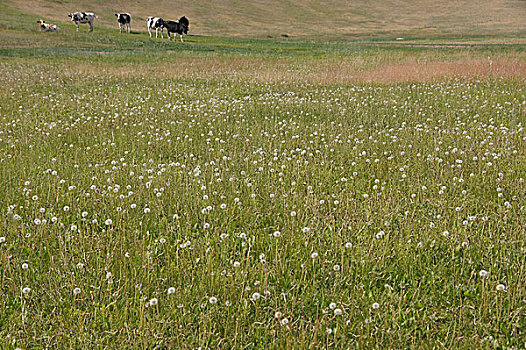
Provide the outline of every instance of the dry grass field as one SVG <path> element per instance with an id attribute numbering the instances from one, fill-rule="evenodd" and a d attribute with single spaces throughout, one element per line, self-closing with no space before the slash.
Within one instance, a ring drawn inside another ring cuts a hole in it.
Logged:
<path id="1" fill-rule="evenodd" d="M 115 19 L 113 15 L 115 11 L 129 12 L 133 15 L 132 29 L 144 31 L 144 19 L 149 16 L 161 16 L 165 18 L 175 19 L 185 15 L 191 19 L 191 33 L 198 35 L 241 36 L 261 37 L 266 36 L 278 37 L 282 35 L 313 38 L 328 37 L 362 37 L 396 35 L 419 36 L 448 36 L 513 35 L 526 33 L 526 2 L 521 0 L 446 0 L 442 1 L 426 0 L 405 1 L 395 0 L 358 0 L 354 1 L 340 0 L 258 0 L 250 1 L 228 0 L 179 1 L 159 0 L 128 1 L 124 0 L 107 1 L 87 0 L 74 1 L 66 0 L 36 0 L 32 1 L 10 0 L 2 0 L 8 6 L 36 16 L 55 21 L 68 21 L 67 14 L 76 11 L 92 11 L 99 15 L 98 22 L 104 26 L 116 27 Z"/>

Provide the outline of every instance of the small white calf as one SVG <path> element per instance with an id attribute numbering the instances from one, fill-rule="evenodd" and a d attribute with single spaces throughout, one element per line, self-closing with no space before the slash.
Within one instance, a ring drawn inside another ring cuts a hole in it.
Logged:
<path id="1" fill-rule="evenodd" d="M 60 28 L 57 26 L 53 24 L 51 24 L 45 23 L 45 21 L 41 19 L 36 22 L 39 24 L 41 32 L 42 31 L 58 31 Z"/>

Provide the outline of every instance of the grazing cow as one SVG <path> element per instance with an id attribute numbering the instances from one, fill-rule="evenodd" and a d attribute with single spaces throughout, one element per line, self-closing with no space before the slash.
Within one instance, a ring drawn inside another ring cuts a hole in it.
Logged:
<path id="1" fill-rule="evenodd" d="M 151 29 L 155 29 L 156 39 L 158 36 L 158 31 L 160 28 L 161 34 L 161 38 L 164 38 L 163 33 L 163 28 L 164 22 L 162 18 L 156 17 L 148 17 L 146 21 L 146 23 L 150 38 L 152 37 Z"/>
<path id="2" fill-rule="evenodd" d="M 173 33 L 174 40 L 175 42 L 176 33 L 180 35 L 181 42 L 183 42 L 183 34 L 187 34 L 189 27 L 189 23 L 188 19 L 184 16 L 177 21 L 164 21 L 164 28 L 166 28 L 168 33 L 169 38 L 171 41 L 170 33 Z"/>
<path id="3" fill-rule="evenodd" d="M 123 29 L 129 33 L 131 30 L 131 15 L 128 13 L 116 13 L 115 15 L 117 18 L 119 26 L 120 32 L 121 34 Z"/>
<path id="4" fill-rule="evenodd" d="M 36 22 L 39 24 L 41 32 L 42 31 L 58 31 L 60 28 L 57 26 L 53 24 L 51 24 L 45 23 L 45 21 L 41 19 Z"/>
<path id="5" fill-rule="evenodd" d="M 94 31 L 93 30 L 93 22 L 96 17 L 97 19 L 97 17 L 94 13 L 88 12 L 77 12 L 70 14 L 67 16 L 71 18 L 71 21 L 75 22 L 77 29 L 77 33 L 79 30 L 79 24 L 82 23 L 89 23 L 90 27 L 90 32 Z"/>

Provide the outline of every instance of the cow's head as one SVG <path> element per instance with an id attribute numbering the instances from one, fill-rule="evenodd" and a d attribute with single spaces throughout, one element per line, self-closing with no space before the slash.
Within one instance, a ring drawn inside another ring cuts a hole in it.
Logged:
<path id="1" fill-rule="evenodd" d="M 187 30 L 189 26 L 189 20 L 184 16 L 182 16 L 179 20 L 180 24 L 181 23 Z"/>
<path id="2" fill-rule="evenodd" d="M 39 23 L 37 24 L 42 25 L 46 22 L 44 20 L 40 19 L 35 23 Z"/>

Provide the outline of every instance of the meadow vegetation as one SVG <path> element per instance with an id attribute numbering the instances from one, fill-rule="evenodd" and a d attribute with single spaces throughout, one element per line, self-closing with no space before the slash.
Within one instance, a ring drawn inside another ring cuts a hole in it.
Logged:
<path id="1" fill-rule="evenodd" d="M 483 43 L 477 38 L 435 39 L 415 37 L 409 45 L 392 39 L 345 40 L 334 38 L 321 41 L 190 36 L 184 44 L 150 39 L 141 34 L 119 35 L 115 29 L 95 28 L 94 34 L 74 33 L 71 24 L 58 33 L 25 32 L 10 25 L 12 18 L 7 11 L 0 18 L 0 267 L 0 348 L 216 348 L 523 348 L 526 344 L 526 113 L 525 59 L 523 41 Z"/>

